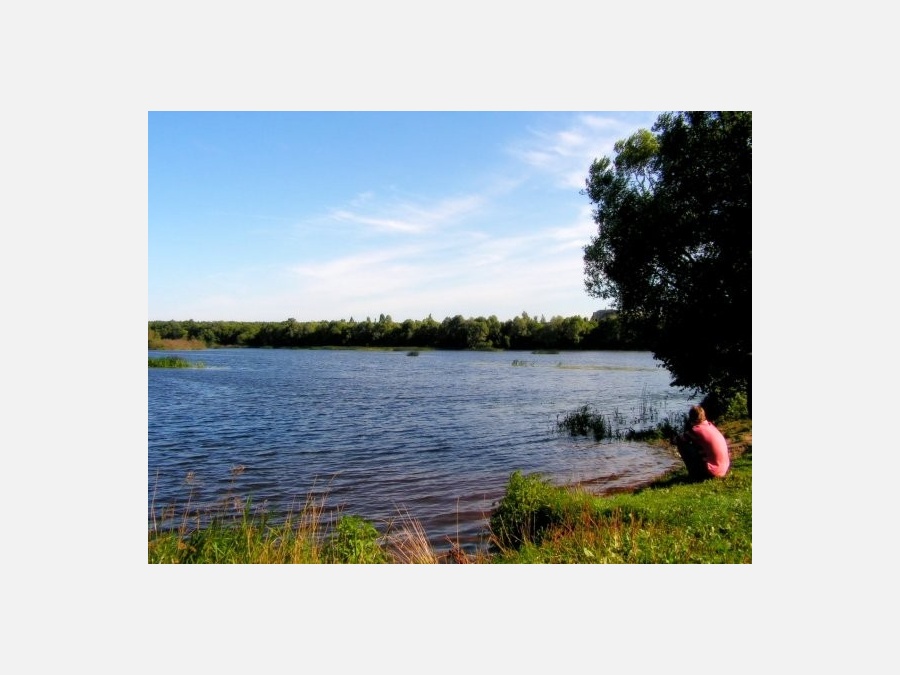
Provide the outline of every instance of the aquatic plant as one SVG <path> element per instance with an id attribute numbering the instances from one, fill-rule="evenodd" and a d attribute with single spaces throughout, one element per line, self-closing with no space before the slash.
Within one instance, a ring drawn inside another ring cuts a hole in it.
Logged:
<path id="1" fill-rule="evenodd" d="M 557 429 L 561 431 L 567 431 L 573 435 L 586 435 L 592 433 L 596 441 L 613 435 L 612 427 L 605 415 L 598 413 L 590 405 L 584 405 L 580 408 L 565 414 L 562 419 L 557 418 Z"/>
<path id="2" fill-rule="evenodd" d="M 675 437 L 680 434 L 686 429 L 688 417 L 686 413 L 678 413 L 680 414 L 669 415 L 654 426 L 643 429 L 628 428 L 622 435 L 624 440 L 635 441 L 642 441 L 665 440 L 673 442 Z"/>
<path id="3" fill-rule="evenodd" d="M 148 367 L 153 368 L 205 368 L 205 363 L 190 361 L 180 357 L 148 357 Z"/>

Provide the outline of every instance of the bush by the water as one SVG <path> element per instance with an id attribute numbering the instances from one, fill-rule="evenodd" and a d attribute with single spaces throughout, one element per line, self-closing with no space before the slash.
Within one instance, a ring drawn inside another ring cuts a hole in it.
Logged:
<path id="1" fill-rule="evenodd" d="M 335 527 L 324 549 L 325 562 L 331 562 L 349 564 L 373 564 L 390 562 L 389 558 L 378 542 L 380 535 L 374 525 L 361 517 L 353 515 L 347 515 L 340 518 Z"/>
<path id="2" fill-rule="evenodd" d="M 746 392 L 729 392 L 727 393 L 710 393 L 705 396 L 701 403 L 709 419 L 715 422 L 722 422 L 749 418 L 750 414 Z"/>
<path id="3" fill-rule="evenodd" d="M 505 495 L 495 507 L 492 512 L 489 523 L 495 548 L 516 547 L 527 541 L 540 541 L 542 534 L 552 525 L 561 522 L 563 508 L 560 499 L 566 497 L 566 493 L 558 491 L 545 479 L 538 474 L 524 475 L 517 470 L 510 476 Z"/>

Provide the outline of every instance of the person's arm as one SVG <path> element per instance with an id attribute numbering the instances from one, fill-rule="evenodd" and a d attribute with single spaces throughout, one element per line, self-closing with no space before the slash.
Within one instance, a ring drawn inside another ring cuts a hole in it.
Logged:
<path id="1" fill-rule="evenodd" d="M 676 443 L 694 442 L 695 438 L 692 433 L 692 430 L 689 426 L 685 431 L 680 434 L 675 435 L 672 442 Z"/>
<path id="2" fill-rule="evenodd" d="M 702 447 L 704 443 L 703 439 L 694 431 L 694 427 L 688 427 L 685 431 L 679 438 L 684 442 L 692 444 L 696 446 Z"/>

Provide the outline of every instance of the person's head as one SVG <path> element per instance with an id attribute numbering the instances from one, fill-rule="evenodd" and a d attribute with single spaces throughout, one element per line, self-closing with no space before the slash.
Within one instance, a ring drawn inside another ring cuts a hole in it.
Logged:
<path id="1" fill-rule="evenodd" d="M 690 408 L 688 415 L 691 426 L 702 423 L 702 422 L 706 421 L 706 416 L 703 406 L 695 405 Z"/>

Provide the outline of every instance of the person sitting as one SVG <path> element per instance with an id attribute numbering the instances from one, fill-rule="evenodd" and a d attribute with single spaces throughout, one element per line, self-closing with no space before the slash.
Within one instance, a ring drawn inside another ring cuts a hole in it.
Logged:
<path id="1" fill-rule="evenodd" d="M 730 466 L 730 459 L 727 441 L 718 429 L 707 419 L 703 407 L 696 405 L 690 408 L 688 415 L 689 428 L 674 439 L 677 449 L 686 466 L 690 479 L 703 480 L 716 477 L 720 478 L 726 475 Z"/>

